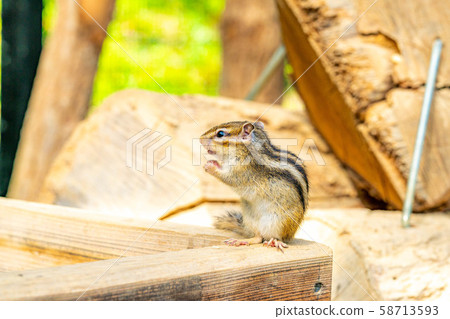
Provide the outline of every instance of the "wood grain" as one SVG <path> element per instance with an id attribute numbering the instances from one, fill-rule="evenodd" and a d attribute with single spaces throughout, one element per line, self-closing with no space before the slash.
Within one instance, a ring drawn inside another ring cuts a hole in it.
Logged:
<path id="1" fill-rule="evenodd" d="M 356 128 L 357 122 L 335 83 L 330 79 L 326 69 L 320 61 L 312 65 L 319 54 L 309 43 L 308 36 L 300 26 L 297 14 L 299 10 L 291 1 L 282 1 L 278 2 L 281 16 L 282 14 L 281 24 L 284 31 L 285 43 L 287 49 L 289 60 L 293 67 L 296 78 L 301 76 L 306 69 L 313 65 L 302 77 L 297 83 L 297 87 L 308 108 L 311 120 L 326 140 L 330 141 L 330 145 L 336 155 L 369 182 L 379 191 L 382 198 L 398 206 L 402 204 L 400 196 L 387 176 L 383 168 L 369 149 L 362 135 Z"/>
<path id="2" fill-rule="evenodd" d="M 134 220 L 120 217 L 99 215 L 91 211 L 33 203 L 23 201 L 0 198 L 0 271 L 9 271 L 48 267 L 115 258 L 122 256 L 133 256 L 178 250 L 204 247 L 221 244 L 223 240 L 233 236 L 229 232 L 203 227 L 176 224 L 162 221 Z"/>
<path id="3" fill-rule="evenodd" d="M 330 249 L 325 246 L 311 242 L 298 240 L 283 253 L 259 245 L 247 247 L 215 247 L 164 253 L 148 256 L 127 257 L 119 260 L 109 260 L 20 272 L 0 273 L 0 300 L 76 300 L 86 291 L 80 300 L 330 300 L 332 258 Z"/>
<path id="4" fill-rule="evenodd" d="M 369 0 L 313 1 L 278 0 L 284 40 L 290 62 L 293 66 L 295 77 L 299 79 L 296 85 L 307 108 L 313 123 L 323 136 L 339 159 L 351 168 L 368 183 L 369 192 L 398 209 L 402 207 L 423 95 L 421 88 L 424 84 L 433 40 L 438 36 L 446 43 L 450 42 L 450 34 L 446 28 L 448 5 L 446 1 L 421 1 L 379 0 L 371 7 L 374 2 Z M 450 82 L 448 60 L 448 51 L 444 50 L 437 83 L 438 91 L 435 96 L 432 117 L 428 128 L 425 146 L 428 156 L 419 174 L 419 182 L 414 211 L 421 211 L 441 206 L 450 203 L 450 161 L 449 144 L 440 137 L 450 135 L 447 112 L 449 108 L 448 89 Z"/>
<path id="5" fill-rule="evenodd" d="M 364 35 L 379 34 L 386 36 L 394 42 L 401 54 L 398 63 L 394 64 L 393 77 L 394 82 L 404 88 L 422 86 L 426 81 L 433 40 L 438 37 L 446 44 L 450 43 L 450 30 L 448 26 L 448 18 L 450 14 L 449 2 L 445 0 L 415 0 L 411 1 L 393 0 L 380 0 L 357 22 L 357 28 L 360 34 Z M 450 62 L 448 58 L 441 59 L 437 83 L 437 87 L 450 86 Z M 357 14 L 362 13 L 374 1 L 370 0 L 356 0 Z M 444 50 L 443 54 L 446 58 L 448 53 Z"/>
<path id="6" fill-rule="evenodd" d="M 365 125 L 367 140 L 374 149 L 374 154 L 383 154 L 395 152 L 394 164 L 398 171 L 390 173 L 399 175 L 398 180 L 407 179 L 414 147 L 424 90 L 423 88 L 417 90 L 397 88 L 389 91 L 385 101 L 376 104 L 368 110 Z M 445 177 L 450 171 L 450 161 L 449 157 L 450 145 L 448 138 L 450 131 L 450 109 L 448 101 L 450 101 L 450 90 L 442 89 L 435 92 L 434 101 L 430 115 L 416 188 L 416 207 L 428 208 L 431 202 L 435 205 L 449 205 L 450 179 Z M 384 167 L 390 167 L 390 162 Z M 382 150 L 380 145 L 385 146 Z"/>

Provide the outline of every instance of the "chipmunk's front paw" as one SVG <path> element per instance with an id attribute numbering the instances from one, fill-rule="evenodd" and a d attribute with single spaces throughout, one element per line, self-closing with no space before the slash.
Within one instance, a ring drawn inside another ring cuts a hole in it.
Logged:
<path id="1" fill-rule="evenodd" d="M 236 246 L 249 245 L 249 242 L 246 240 L 240 240 L 231 238 L 231 239 L 226 240 L 223 242 L 227 245 L 232 246 Z"/>
<path id="2" fill-rule="evenodd" d="M 284 248 L 288 248 L 288 245 L 285 243 L 274 238 L 272 238 L 268 241 L 264 241 L 263 245 L 269 247 L 274 247 L 278 249 L 282 252 L 284 253 Z"/>

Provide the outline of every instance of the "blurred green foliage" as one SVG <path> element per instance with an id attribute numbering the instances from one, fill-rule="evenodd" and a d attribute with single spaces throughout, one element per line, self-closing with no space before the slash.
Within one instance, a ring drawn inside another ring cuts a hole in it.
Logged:
<path id="1" fill-rule="evenodd" d="M 107 37 L 103 45 L 93 90 L 92 103 L 94 107 L 99 105 L 107 96 L 119 90 L 129 88 L 141 88 L 160 92 L 164 90 L 172 94 L 195 93 L 211 95 L 216 95 L 218 91 L 221 57 L 220 37 L 218 23 L 225 4 L 225 0 L 211 0 L 207 1 L 191 0 L 117 0 L 113 19 L 108 28 L 108 32 L 111 37 Z M 43 24 L 44 28 L 44 37 L 48 35 L 54 24 L 55 16 L 55 0 L 44 0 Z"/>
<path id="2" fill-rule="evenodd" d="M 113 19 L 108 28 L 108 32 L 111 37 L 105 37 L 93 90 L 92 103 L 94 107 L 100 105 L 105 98 L 117 91 L 128 88 L 140 88 L 160 92 L 164 90 L 172 94 L 194 93 L 210 95 L 218 95 L 221 60 L 221 47 L 219 29 L 219 20 L 225 5 L 225 0 L 211 0 L 207 1 L 193 0 L 117 0 Z M 56 0 L 43 0 L 43 42 L 48 37 L 55 24 L 57 15 Z M 287 65 L 285 72 L 287 87 L 291 71 Z"/>
<path id="3" fill-rule="evenodd" d="M 100 58 L 98 71 L 95 81 L 92 102 L 94 106 L 100 104 L 104 98 L 116 91 L 127 88 L 141 88 L 161 92 L 165 90 L 172 94 L 195 93 L 214 95 L 218 93 L 221 52 L 218 24 L 225 0 L 196 1 L 188 0 L 117 0 L 114 18 L 108 29 L 109 35 L 105 40 Z"/>

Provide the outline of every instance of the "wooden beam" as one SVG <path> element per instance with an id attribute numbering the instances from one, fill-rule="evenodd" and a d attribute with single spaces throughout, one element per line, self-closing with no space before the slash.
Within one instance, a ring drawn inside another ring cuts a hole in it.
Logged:
<path id="1" fill-rule="evenodd" d="M 71 264 L 99 260 L 115 258 L 122 256 L 133 256 L 185 249 L 198 248 L 221 244 L 224 239 L 231 237 L 231 233 L 210 228 L 186 225 L 181 225 L 163 221 L 140 220 L 114 216 L 97 215 L 95 212 L 78 209 L 0 198 L 0 271 L 11 271 Z"/>
<path id="2" fill-rule="evenodd" d="M 126 257 L 119 260 L 109 260 L 21 272 L 0 273 L 0 300 L 76 300 L 81 296 L 80 300 L 330 300 L 332 259 L 332 252 L 328 247 L 308 241 L 297 240 L 283 253 L 260 245 L 247 247 L 229 247 L 223 246 L 163 253 L 149 256 Z"/>
<path id="3" fill-rule="evenodd" d="M 16 199 L 36 200 L 45 177 L 54 159 L 79 122 L 84 118 L 88 110 L 98 59 L 104 39 L 106 35 L 102 28 L 106 29 L 112 16 L 115 0 L 86 0 L 72 1 L 58 0 L 58 16 L 54 29 L 46 43 L 41 56 L 28 107 L 21 132 L 21 137 L 8 190 L 8 196 Z"/>

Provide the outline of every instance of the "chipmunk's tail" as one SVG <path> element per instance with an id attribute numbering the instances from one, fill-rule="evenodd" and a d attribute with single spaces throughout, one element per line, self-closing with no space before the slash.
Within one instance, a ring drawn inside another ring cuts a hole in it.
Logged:
<path id="1" fill-rule="evenodd" d="M 219 229 L 228 230 L 232 231 L 242 236 L 247 237 L 251 237 L 253 234 L 244 227 L 242 214 L 237 211 L 226 211 L 228 212 L 224 215 L 216 217 L 214 224 L 215 227 Z"/>

